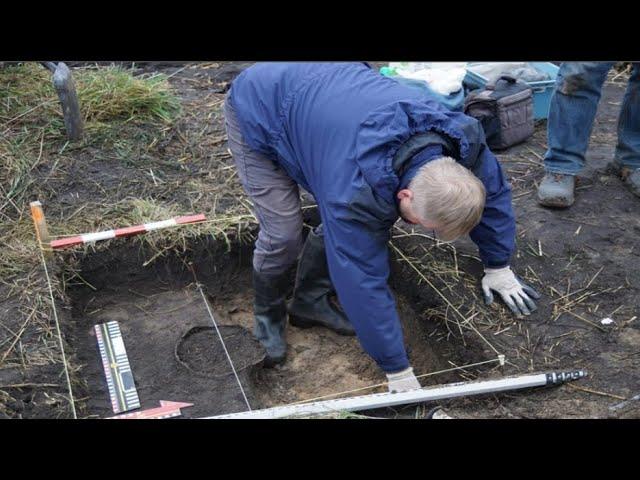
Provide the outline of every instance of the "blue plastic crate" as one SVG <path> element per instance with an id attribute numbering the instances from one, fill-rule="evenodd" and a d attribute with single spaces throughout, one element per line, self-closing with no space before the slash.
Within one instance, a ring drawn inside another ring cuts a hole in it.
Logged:
<path id="1" fill-rule="evenodd" d="M 550 103 L 559 67 L 552 63 L 548 62 L 530 62 L 530 65 L 540 71 L 545 72 L 550 74 L 551 78 L 548 80 L 532 82 L 526 82 L 532 89 L 533 93 L 534 115 L 534 120 L 547 119 L 549 110 Z M 464 84 L 470 89 L 482 88 L 488 83 L 488 79 L 483 76 L 467 70 L 467 73 L 464 79 Z"/>

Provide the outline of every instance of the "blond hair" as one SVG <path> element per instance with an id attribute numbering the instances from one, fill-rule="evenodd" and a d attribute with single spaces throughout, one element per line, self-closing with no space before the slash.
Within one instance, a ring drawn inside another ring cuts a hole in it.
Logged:
<path id="1" fill-rule="evenodd" d="M 468 233 L 480 222 L 484 208 L 486 194 L 484 186 L 480 180 L 468 169 L 449 157 L 443 157 L 426 164 L 420 168 L 408 187 L 413 192 L 412 205 L 413 211 L 424 220 L 439 225 L 438 234 L 442 240 L 451 240 Z"/>

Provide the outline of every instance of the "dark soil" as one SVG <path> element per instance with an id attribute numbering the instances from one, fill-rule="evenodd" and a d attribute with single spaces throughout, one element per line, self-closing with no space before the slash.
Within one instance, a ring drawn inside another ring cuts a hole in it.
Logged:
<path id="1" fill-rule="evenodd" d="M 223 326 L 219 327 L 220 336 L 214 327 L 197 326 L 192 328 L 184 334 L 176 344 L 175 357 L 180 364 L 193 373 L 207 377 L 216 378 L 232 375 L 234 368 L 237 374 L 262 363 L 265 357 L 264 348 L 255 340 L 246 328 L 235 326 Z M 233 369 L 228 359 L 233 359 Z"/>
<path id="2" fill-rule="evenodd" d="M 144 269 L 137 260 L 137 252 L 127 253 L 126 244 L 108 254 L 91 256 L 81 276 L 94 288 L 71 288 L 68 293 L 71 299 L 72 315 L 65 323 L 64 329 L 72 350 L 82 365 L 81 376 L 87 383 L 76 392 L 78 396 L 87 398 L 79 415 L 104 417 L 112 415 L 108 393 L 93 331 L 94 324 L 115 320 L 119 323 L 143 409 L 157 407 L 160 400 L 183 401 L 195 404 L 183 412 L 184 417 L 200 416 L 235 411 L 245 404 L 235 379 L 230 370 L 225 368 L 226 360 L 218 335 L 211 332 L 212 324 L 201 296 L 189 271 L 177 265 L 159 264 L 154 268 Z M 226 327 L 222 332 L 228 341 L 227 347 L 234 363 L 248 368 L 239 368 L 240 377 L 244 382 L 261 363 L 262 350 L 245 330 Z M 203 265 L 212 264 L 212 257 L 208 255 L 202 259 Z M 204 359 L 205 340 L 209 347 Z M 248 390 L 249 401 L 254 399 Z"/>

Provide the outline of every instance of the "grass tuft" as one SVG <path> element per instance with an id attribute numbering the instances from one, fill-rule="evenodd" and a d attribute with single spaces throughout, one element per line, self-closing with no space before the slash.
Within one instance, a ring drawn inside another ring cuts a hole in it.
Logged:
<path id="1" fill-rule="evenodd" d="M 98 123 L 104 125 L 107 121 L 111 126 L 113 121 L 136 122 L 148 123 L 158 120 L 169 124 L 175 117 L 180 109 L 179 101 L 172 93 L 164 75 L 159 74 L 145 77 L 133 77 L 130 72 L 118 67 L 108 67 L 100 70 L 87 70 L 78 72 L 76 81 L 79 100 L 84 119 L 87 124 Z"/>

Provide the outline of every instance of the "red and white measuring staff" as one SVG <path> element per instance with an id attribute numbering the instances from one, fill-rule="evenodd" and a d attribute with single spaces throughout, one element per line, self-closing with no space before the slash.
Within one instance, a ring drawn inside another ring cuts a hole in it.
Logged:
<path id="1" fill-rule="evenodd" d="M 62 249 L 81 244 L 89 243 L 102 240 L 131 236 L 178 225 L 198 223 L 206 220 L 205 214 L 191 215 L 178 217 L 167 220 L 155 222 L 134 226 L 91 233 L 53 240 L 50 243 L 52 249 Z"/>

